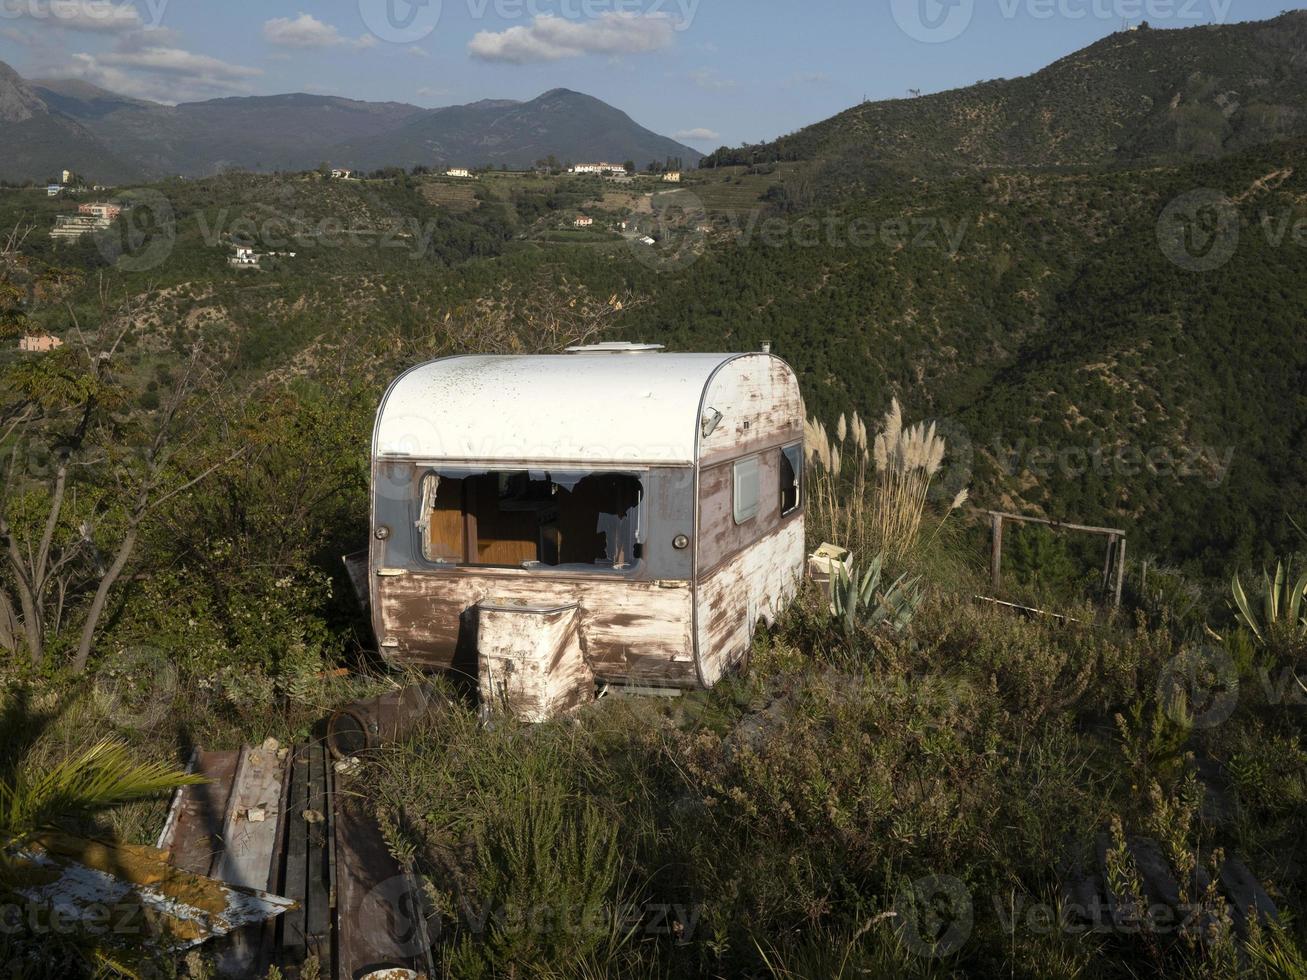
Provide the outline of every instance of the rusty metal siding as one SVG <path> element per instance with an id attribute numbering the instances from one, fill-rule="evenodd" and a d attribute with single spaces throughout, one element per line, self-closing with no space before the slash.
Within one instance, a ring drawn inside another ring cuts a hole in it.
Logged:
<path id="1" fill-rule="evenodd" d="M 698 655 L 700 676 L 704 686 L 712 686 L 746 655 L 758 622 L 771 623 L 794 597 L 800 581 L 805 557 L 803 520 L 788 518 L 768 535 L 735 554 L 700 580 L 696 586 Z"/>
<path id="2" fill-rule="evenodd" d="M 615 682 L 632 681 L 670 686 L 696 686 L 691 625 L 693 604 L 689 582 L 635 581 L 618 578 L 555 576 L 513 569 L 450 568 L 375 578 L 376 613 L 383 656 L 396 663 L 431 669 L 453 669 L 476 677 L 476 604 L 489 599 L 537 604 L 577 603 L 580 608 L 580 639 L 585 658 L 599 680 Z"/>
<path id="3" fill-rule="evenodd" d="M 779 469 L 781 447 L 801 440 L 805 408 L 794 371 L 782 360 L 769 354 L 740 355 L 718 369 L 705 391 L 704 408 L 720 412 L 723 420 L 711 434 L 699 438 L 696 504 L 695 643 L 699 681 L 710 688 L 746 655 L 757 623 L 772 622 L 797 591 L 805 560 L 803 507 L 782 518 L 780 514 Z M 760 462 L 760 504 L 757 516 L 737 526 L 733 517 L 733 462 L 756 453 Z"/>
<path id="4" fill-rule="evenodd" d="M 479 654 L 479 691 L 482 704 L 528 722 L 543 722 L 593 699 L 595 679 L 583 655 L 580 639 L 581 615 L 576 604 L 547 607 L 532 607 L 492 601 L 478 606 Z"/>
<path id="5" fill-rule="evenodd" d="M 705 392 L 704 406 L 722 412 L 723 420 L 709 436 L 699 438 L 698 463 L 702 469 L 775 446 L 802 439 L 804 410 L 802 398 L 794 372 L 783 360 L 768 354 L 750 354 L 737 357 L 723 365 L 712 378 Z"/>

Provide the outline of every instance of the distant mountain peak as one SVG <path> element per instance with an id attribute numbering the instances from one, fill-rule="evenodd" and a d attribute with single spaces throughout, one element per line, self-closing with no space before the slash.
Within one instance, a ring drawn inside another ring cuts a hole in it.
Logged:
<path id="1" fill-rule="evenodd" d="M 48 107 L 15 70 L 5 63 L 0 62 L 0 122 L 16 123 L 28 120 L 39 114 L 48 113 Z"/>

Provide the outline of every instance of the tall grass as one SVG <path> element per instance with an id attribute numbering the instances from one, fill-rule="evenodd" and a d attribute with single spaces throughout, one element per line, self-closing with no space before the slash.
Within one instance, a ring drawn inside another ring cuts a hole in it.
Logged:
<path id="1" fill-rule="evenodd" d="M 810 418 L 805 425 L 805 450 L 810 463 L 809 502 L 816 533 L 849 549 L 860 557 L 881 554 L 894 565 L 909 564 L 918 551 L 934 545 L 953 511 L 960 509 L 968 498 L 968 489 L 961 489 L 937 521 L 927 508 L 933 483 L 941 468 L 948 446 L 934 423 L 905 425 L 900 404 L 895 398 L 874 438 L 857 412 L 839 417 L 833 438 L 822 422 Z"/>

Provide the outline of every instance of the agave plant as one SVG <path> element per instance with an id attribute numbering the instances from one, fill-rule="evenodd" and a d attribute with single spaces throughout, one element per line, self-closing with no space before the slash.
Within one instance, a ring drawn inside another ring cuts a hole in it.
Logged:
<path id="1" fill-rule="evenodd" d="M 203 777 L 186 773 L 169 764 L 134 761 L 126 744 L 113 740 L 103 740 L 39 773 L 20 769 L 9 779 L 0 778 L 0 874 L 4 869 L 4 862 L 36 835 L 62 820 L 173 790 L 179 786 L 205 782 Z"/>
<path id="2" fill-rule="evenodd" d="M 1303 602 L 1307 594 L 1307 571 L 1296 580 L 1292 580 L 1292 567 L 1277 562 L 1274 578 L 1264 571 L 1262 576 L 1261 613 L 1255 609 L 1236 573 L 1231 588 L 1239 620 L 1249 628 L 1259 642 L 1265 645 L 1273 628 L 1279 623 L 1286 623 L 1296 632 L 1307 637 L 1307 603 Z"/>
<path id="3" fill-rule="evenodd" d="M 860 625 L 873 628 L 886 625 L 898 633 L 909 625 L 922 599 L 918 577 L 908 578 L 906 572 L 881 592 L 880 587 L 883 575 L 883 556 L 879 555 L 860 571 L 856 568 L 850 570 L 840 563 L 836 577 L 832 581 L 831 616 L 847 637 L 851 637 Z"/>

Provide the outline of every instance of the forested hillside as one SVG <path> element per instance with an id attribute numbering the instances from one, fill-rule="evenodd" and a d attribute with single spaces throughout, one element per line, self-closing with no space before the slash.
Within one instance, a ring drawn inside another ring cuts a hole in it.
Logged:
<path id="1" fill-rule="evenodd" d="M 917 97 L 865 103 L 769 143 L 717 150 L 704 166 L 802 160 L 819 164 L 824 182 L 866 188 L 884 171 L 946 173 L 989 168 L 1136 166 L 1147 161 L 1167 162 L 1220 155 L 1305 131 L 1303 60 L 1307 55 L 1307 13 L 1292 12 L 1270 21 L 1174 30 L 1142 29 L 1116 33 L 1025 78 L 987 80 L 970 87 Z"/>
<path id="2" fill-rule="evenodd" d="M 358 184 L 239 176 L 163 185 L 142 194 L 143 217 L 157 194 L 176 230 L 166 260 L 137 272 L 112 269 L 117 252 L 93 241 L 57 248 L 37 234 L 24 247 L 39 263 L 83 269 L 70 298 L 82 315 L 93 315 L 99 276 L 122 277 L 148 346 L 178 352 L 201 339 L 241 378 L 268 371 L 313 376 L 318 366 L 385 352 L 388 359 L 358 366 L 378 394 L 394 358 L 466 344 L 475 324 L 526 322 L 532 304 L 625 298 L 604 326 L 614 335 L 661 342 L 674 349 L 752 349 L 767 341 L 801 371 L 810 409 L 828 420 L 853 408 L 873 417 L 896 395 L 914 412 L 941 418 L 970 447 L 975 499 L 1067 519 L 1120 522 L 1150 551 L 1214 574 L 1231 555 L 1254 562 L 1289 540 L 1288 514 L 1306 504 L 1307 364 L 1300 324 L 1307 259 L 1301 204 L 1307 146 L 1291 141 L 1188 167 L 1082 175 L 1017 173 L 916 181 L 897 190 L 807 214 L 720 214 L 674 263 L 658 262 L 621 240 L 573 246 L 530 237 L 531 224 L 600 192 L 598 181 L 564 181 L 545 192 L 510 184 L 484 189 L 458 214 L 430 202 L 422 180 L 406 177 Z M 1228 261 L 1206 272 L 1159 240 L 1159 221 L 1202 187 L 1195 219 L 1238 217 Z M 262 248 L 298 253 L 255 275 L 224 268 L 232 241 L 247 239 Z M 37 304 L 33 319 L 59 333 L 68 316 L 62 306 Z M 9 223 L 59 205 L 13 206 L 5 211 Z"/>

